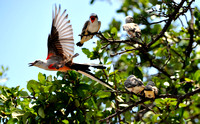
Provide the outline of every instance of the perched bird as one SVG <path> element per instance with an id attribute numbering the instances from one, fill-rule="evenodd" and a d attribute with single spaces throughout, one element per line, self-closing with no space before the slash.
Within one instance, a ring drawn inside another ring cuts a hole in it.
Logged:
<path id="1" fill-rule="evenodd" d="M 130 75 L 124 83 L 125 87 L 127 90 L 136 94 L 140 93 L 144 90 L 144 86 L 142 81 L 134 76 L 135 75 Z"/>
<path id="2" fill-rule="evenodd" d="M 133 21 L 134 21 L 132 16 L 126 16 L 125 21 L 127 23 L 123 25 L 123 29 L 125 32 L 126 30 L 128 34 L 131 38 L 140 37 L 141 35 L 141 30 L 137 24 L 133 23 Z"/>
<path id="3" fill-rule="evenodd" d="M 101 26 L 101 22 L 97 20 L 99 19 L 98 18 L 97 14 L 93 13 L 90 15 L 90 16 L 88 21 L 86 21 L 82 29 L 81 38 L 80 43 L 79 41 L 76 45 L 80 47 L 84 44 L 83 43 L 93 38 L 94 35 L 91 33 L 95 33 L 98 32 Z"/>
<path id="4" fill-rule="evenodd" d="M 158 88 L 156 87 L 154 82 L 150 81 L 149 81 L 145 87 L 144 90 L 145 97 L 150 98 L 155 98 L 155 95 L 159 94 L 158 93 Z"/>
<path id="5" fill-rule="evenodd" d="M 94 64 L 84 64 L 74 63 L 73 60 L 74 56 L 75 57 L 79 55 L 77 54 L 74 55 L 74 43 L 72 26 L 69 24 L 71 20 L 68 20 L 68 13 L 66 16 L 66 10 L 61 14 L 61 9 L 60 5 L 58 11 L 56 5 L 55 7 L 55 14 L 53 11 L 53 20 L 52 25 L 51 32 L 48 37 L 48 54 L 46 60 L 37 60 L 33 63 L 29 63 L 29 66 L 34 66 L 47 70 L 54 71 L 58 71 L 65 72 L 69 70 L 75 70 L 80 73 L 94 80 L 111 89 L 113 89 L 111 87 L 102 80 L 96 77 L 95 76 L 95 75 L 91 73 L 89 67 L 92 67 L 100 69 L 105 69 L 106 67 L 102 65 Z"/>

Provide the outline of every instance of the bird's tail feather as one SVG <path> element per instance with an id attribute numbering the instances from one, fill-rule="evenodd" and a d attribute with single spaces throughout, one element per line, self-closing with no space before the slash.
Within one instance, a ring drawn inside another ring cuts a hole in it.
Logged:
<path id="1" fill-rule="evenodd" d="M 78 72 L 92 79 L 93 80 L 94 80 L 105 86 L 110 89 L 114 91 L 113 87 L 112 89 L 111 86 L 102 80 L 96 77 L 95 75 L 88 71 L 82 70 L 78 70 Z"/>
<path id="2" fill-rule="evenodd" d="M 85 70 L 90 71 L 89 67 L 93 67 L 99 69 L 105 69 L 106 67 L 102 65 L 98 64 L 88 64 L 84 63 L 86 64 L 73 63 L 71 66 L 71 68 L 78 71 L 79 70 Z"/>

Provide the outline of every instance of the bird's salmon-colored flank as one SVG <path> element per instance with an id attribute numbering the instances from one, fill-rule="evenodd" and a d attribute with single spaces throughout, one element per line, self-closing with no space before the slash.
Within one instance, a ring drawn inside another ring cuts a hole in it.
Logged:
<path id="1" fill-rule="evenodd" d="M 64 72 L 62 71 L 66 72 L 68 70 L 72 70 L 68 67 L 66 66 L 60 67 L 62 68 L 57 69 L 54 67 L 52 66 L 55 64 L 50 64 L 48 67 L 49 69 L 59 71 L 60 71 Z"/>
<path id="2" fill-rule="evenodd" d="M 50 55 L 49 53 L 46 59 L 47 61 L 53 54 L 54 53 L 50 53 Z"/>

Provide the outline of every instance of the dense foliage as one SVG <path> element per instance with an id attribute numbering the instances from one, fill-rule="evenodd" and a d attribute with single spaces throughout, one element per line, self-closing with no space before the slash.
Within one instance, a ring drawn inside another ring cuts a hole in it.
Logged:
<path id="1" fill-rule="evenodd" d="M 95 75 L 112 85 L 115 91 L 112 91 L 74 71 L 70 71 L 66 73 L 58 72 L 56 77 L 48 76 L 38 73 L 38 81 L 34 80 L 28 81 L 27 86 L 29 93 L 18 87 L 10 88 L 3 86 L 0 87 L 0 114 L 1 122 L 10 123 L 16 122 L 19 123 L 104 123 L 128 123 L 132 122 L 139 123 L 200 123 L 200 99 L 199 95 L 200 91 L 200 72 L 199 68 L 200 56 L 200 30 L 200 10 L 195 5 L 194 0 L 181 0 L 179 3 L 172 0 L 164 0 L 160 1 L 154 0 L 124 0 L 120 9 L 116 10 L 118 14 L 133 15 L 135 23 L 139 24 L 142 30 L 142 34 L 141 38 L 130 39 L 125 32 L 121 31 L 121 25 L 125 20 L 118 20 L 114 19 L 110 24 L 108 29 L 102 33 L 97 33 L 98 40 L 97 45 L 92 51 L 86 48 L 82 48 L 83 53 L 87 55 L 88 59 L 95 60 L 99 60 L 100 64 L 109 65 L 107 69 L 94 71 Z M 155 99 L 148 99 L 143 96 L 128 92 L 124 87 L 124 82 L 128 76 L 132 74 L 141 79 L 145 85 L 149 81 L 154 81 L 159 90 L 159 92 Z M 5 68 L 0 73 L 1 79 L 5 78 Z M 95 0 L 91 0 L 91 4 L 96 4 Z"/>

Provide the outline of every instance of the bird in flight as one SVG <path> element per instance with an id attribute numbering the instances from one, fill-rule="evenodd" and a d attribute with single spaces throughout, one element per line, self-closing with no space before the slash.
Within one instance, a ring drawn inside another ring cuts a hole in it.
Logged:
<path id="1" fill-rule="evenodd" d="M 57 71 L 66 72 L 69 70 L 75 70 L 80 73 L 96 81 L 109 88 L 113 90 L 110 85 L 106 83 L 102 80 L 98 78 L 93 74 L 90 71 L 89 67 L 93 67 L 99 69 L 105 69 L 106 67 L 102 65 L 96 64 L 85 64 L 75 63 L 73 62 L 73 58 L 78 56 L 78 53 L 74 54 L 74 45 L 73 32 L 72 25 L 69 24 L 71 20 L 68 20 L 68 14 L 66 14 L 66 9 L 61 15 L 61 9 L 60 5 L 58 11 L 56 5 L 55 7 L 55 13 L 53 10 L 53 18 L 51 32 L 48 37 L 48 42 L 47 44 L 48 48 L 48 52 L 46 60 L 37 60 L 31 63 L 29 63 L 29 66 L 35 66 L 46 70 L 53 71 Z"/>
<path id="2" fill-rule="evenodd" d="M 83 46 L 83 43 L 93 38 L 94 34 L 91 33 L 97 33 L 99 30 L 101 26 L 101 22 L 97 20 L 99 19 L 98 18 L 97 14 L 93 13 L 92 13 L 89 18 L 90 19 L 86 21 L 82 29 L 81 38 L 80 43 L 79 41 L 76 45 L 80 47 Z"/>

